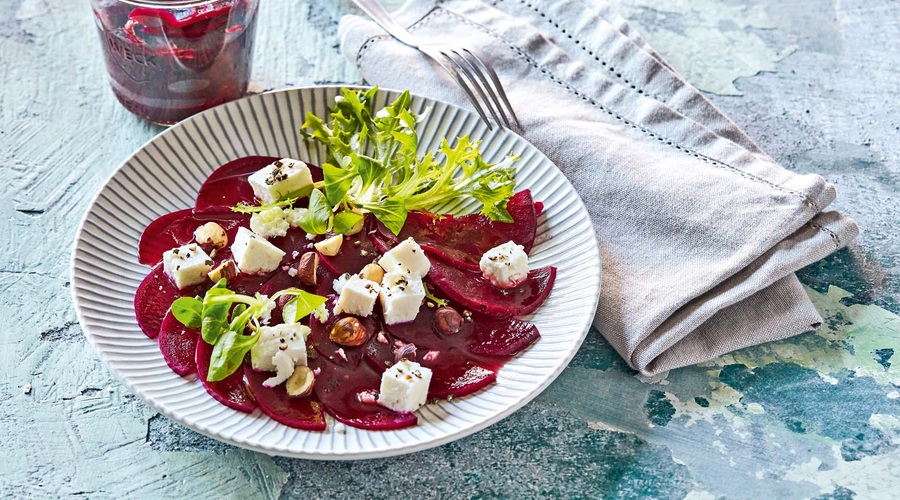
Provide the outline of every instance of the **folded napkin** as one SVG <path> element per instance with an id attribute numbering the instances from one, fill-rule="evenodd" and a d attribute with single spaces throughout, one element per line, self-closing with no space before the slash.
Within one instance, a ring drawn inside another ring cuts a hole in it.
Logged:
<path id="1" fill-rule="evenodd" d="M 412 0 L 395 14 L 415 34 L 435 40 L 452 39 L 478 49 L 497 71 L 523 127 L 522 134 L 561 169 L 585 201 L 598 236 L 603 266 L 602 289 L 595 325 L 631 367 L 647 375 L 704 361 L 735 349 L 787 337 L 816 328 L 822 321 L 795 275 L 796 270 L 828 255 L 857 236 L 856 223 L 833 211 L 823 211 L 835 198 L 835 188 L 818 175 L 800 175 L 778 165 L 736 126 L 666 64 L 630 26 L 601 0 Z M 391 88 L 407 88 L 416 93 L 472 109 L 453 81 L 420 53 L 400 44 L 367 19 L 347 15 L 340 23 L 342 50 L 369 83 Z"/>

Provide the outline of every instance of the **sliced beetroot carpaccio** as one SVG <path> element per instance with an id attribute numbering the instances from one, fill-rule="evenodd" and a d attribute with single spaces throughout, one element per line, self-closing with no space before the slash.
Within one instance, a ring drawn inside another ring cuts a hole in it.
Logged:
<path id="1" fill-rule="evenodd" d="M 221 381 L 211 382 L 207 381 L 211 357 L 214 347 L 203 340 L 197 342 L 196 358 L 195 356 L 198 376 L 209 394 L 224 405 L 241 412 L 250 413 L 258 406 L 249 391 L 245 382 L 243 370 L 239 369 Z"/>
<path id="2" fill-rule="evenodd" d="M 510 240 L 524 246 L 527 254 L 533 245 L 537 227 L 536 207 L 528 190 L 522 190 L 509 199 L 507 208 L 513 218 L 513 223 L 496 222 L 480 214 L 473 214 L 457 217 L 450 215 L 438 215 L 422 212 L 410 212 L 399 235 L 395 236 L 382 224 L 378 223 L 375 227 L 377 234 L 383 242 L 390 246 L 411 237 L 431 254 L 455 266 L 473 270 L 479 269 L 480 258 L 487 251 Z"/>
<path id="3" fill-rule="evenodd" d="M 177 374 L 183 376 L 196 372 L 196 357 L 197 343 L 200 336 L 200 330 L 188 328 L 178 321 L 170 311 L 166 315 L 162 323 L 158 339 L 160 349 L 167 364 Z"/>
<path id="4" fill-rule="evenodd" d="M 394 357 L 395 341 L 398 339 L 386 331 L 382 331 L 381 339 L 378 334 L 372 336 L 364 346 L 365 350 L 365 362 L 369 364 L 379 374 L 394 364 Z"/>
<path id="5" fill-rule="evenodd" d="M 182 245 L 188 244 L 194 241 L 194 231 L 200 226 L 208 222 L 215 222 L 225 229 L 229 243 L 233 241 L 239 227 L 249 227 L 249 215 L 236 213 L 204 214 L 195 214 L 188 210 L 181 210 L 161 217 L 152 222 L 142 233 L 139 244 L 139 263 L 147 265 L 153 265 L 161 261 L 164 252 Z M 214 260 L 218 262 L 230 256 L 229 246 L 218 251 Z"/>
<path id="6" fill-rule="evenodd" d="M 247 180 L 250 175 L 277 160 L 279 158 L 263 156 L 249 156 L 228 162 L 215 170 L 204 182 L 199 190 L 194 209 L 196 213 L 207 212 L 231 212 L 231 208 L 242 202 L 252 204 L 255 198 L 252 188 Z"/>
<path id="7" fill-rule="evenodd" d="M 343 346 L 331 341 L 330 336 L 332 328 L 336 322 L 344 318 L 351 317 L 357 318 L 362 326 L 366 331 L 369 338 L 377 333 L 379 326 L 374 318 L 375 314 L 365 317 L 361 317 L 345 314 L 332 314 L 336 298 L 333 294 L 325 304 L 329 314 L 328 320 L 323 323 L 313 316 L 309 320 L 310 334 L 307 341 L 308 345 L 312 345 L 321 356 L 338 364 L 345 364 L 349 366 L 357 366 L 364 353 L 365 342 L 358 346 Z M 346 361 L 339 354 L 340 349 L 344 354 Z"/>
<path id="8" fill-rule="evenodd" d="M 269 238 L 268 241 L 286 253 L 281 262 L 282 265 L 296 260 L 301 255 L 307 251 L 311 251 L 305 247 L 311 242 L 306 237 L 306 232 L 299 228 L 294 227 L 290 227 L 285 236 Z M 293 256 L 296 251 L 297 257 Z"/>
<path id="9" fill-rule="evenodd" d="M 276 421 L 291 427 L 305 430 L 318 431 L 325 430 L 326 426 L 322 405 L 311 397 L 292 397 L 287 394 L 284 383 L 271 387 L 265 387 L 262 383 L 275 373 L 255 371 L 249 364 L 245 364 L 243 372 L 248 384 L 249 390 L 262 412 Z"/>
<path id="10" fill-rule="evenodd" d="M 464 396 L 475 392 L 495 382 L 497 374 L 495 370 L 487 368 L 473 362 L 468 354 L 459 349 L 449 349 L 432 353 L 436 357 L 429 359 L 428 353 L 421 348 L 417 354 L 417 362 L 433 371 L 428 393 L 429 398 L 446 398 L 450 396 Z"/>
<path id="11" fill-rule="evenodd" d="M 506 290 L 498 289 L 485 280 L 479 272 L 457 269 L 439 260 L 432 260 L 428 278 L 451 299 L 471 310 L 497 318 L 525 315 L 529 314 L 538 308 L 548 296 L 552 288 L 556 272 L 556 267 L 546 267 L 530 271 L 525 282 L 517 287 Z"/>
<path id="12" fill-rule="evenodd" d="M 474 312 L 471 321 L 463 322 L 458 332 L 453 334 L 438 334 L 434 326 L 434 317 L 439 308 L 422 307 L 414 321 L 386 326 L 388 331 L 404 342 L 413 343 L 418 347 L 433 350 L 460 349 L 479 358 L 483 356 L 496 357 L 512 357 L 538 339 L 540 335 L 536 327 L 528 322 L 512 318 L 494 318 Z M 451 302 L 448 307 L 453 308 L 460 314 L 464 308 L 457 304 Z"/>
<path id="13" fill-rule="evenodd" d="M 279 159 L 278 157 L 256 156 L 250 156 L 231 161 L 218 168 L 208 177 L 199 190 L 194 211 L 198 213 L 205 212 L 231 212 L 231 208 L 242 202 L 250 204 L 255 204 L 255 198 L 252 188 L 247 180 L 251 174 Z M 321 181 L 323 177 L 321 169 L 314 165 L 307 163 L 314 181 Z"/>
<path id="14" fill-rule="evenodd" d="M 540 336 L 537 327 L 532 323 L 512 318 L 508 319 L 498 319 L 480 318 L 473 321 L 475 328 L 469 340 L 469 344 L 465 349 L 470 353 L 481 356 L 504 357 L 511 357 L 517 354 L 535 342 Z"/>
<path id="15" fill-rule="evenodd" d="M 137 288 L 134 299 L 134 306 L 137 323 L 143 332 L 150 338 L 156 338 L 159 334 L 163 320 L 172 303 L 177 299 L 183 296 L 193 296 L 198 295 L 203 296 L 211 283 L 198 285 L 180 291 L 163 271 L 163 264 L 159 263 L 153 267 Z"/>
<path id="16" fill-rule="evenodd" d="M 341 247 L 337 255 L 333 256 L 327 256 L 319 254 L 321 264 L 325 266 L 328 270 L 337 275 L 345 273 L 349 273 L 353 274 L 358 272 L 366 265 L 378 259 L 380 253 L 363 231 L 354 235 L 344 237 Z"/>
<path id="17" fill-rule="evenodd" d="M 316 378 L 314 389 L 316 395 L 328 413 L 338 421 L 354 427 L 372 430 L 390 430 L 413 426 L 417 423 L 417 417 L 411 413 L 398 413 L 371 402 L 365 403 L 360 400 L 360 394 L 365 393 L 374 398 L 380 388 L 381 374 L 365 363 L 354 366 L 341 365 L 322 360 L 316 364 L 321 369 Z"/>

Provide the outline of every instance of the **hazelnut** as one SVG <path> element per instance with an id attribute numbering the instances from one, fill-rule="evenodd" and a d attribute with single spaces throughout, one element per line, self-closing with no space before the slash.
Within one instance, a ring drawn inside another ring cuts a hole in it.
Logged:
<path id="1" fill-rule="evenodd" d="M 344 346 L 358 346 L 363 344 L 367 339 L 368 333 L 358 319 L 354 317 L 346 317 L 337 321 L 333 326 L 330 333 L 330 339 L 335 343 Z"/>
<path id="2" fill-rule="evenodd" d="M 282 295 L 277 298 L 276 301 L 276 307 L 280 309 L 283 309 L 287 303 L 294 299 L 295 297 L 294 295 L 286 294 L 287 295 Z"/>
<path id="3" fill-rule="evenodd" d="M 433 326 L 436 332 L 442 334 L 454 334 L 458 333 L 462 326 L 463 322 L 463 317 L 454 308 L 445 306 L 437 309 L 433 319 Z"/>
<path id="4" fill-rule="evenodd" d="M 289 396 L 300 397 L 307 396 L 311 394 L 315 381 L 315 376 L 312 370 L 306 366 L 297 366 L 290 378 L 286 382 L 286 390 Z"/>
<path id="5" fill-rule="evenodd" d="M 301 257 L 297 265 L 297 278 L 302 284 L 312 286 L 317 284 L 317 272 L 319 264 L 319 255 L 315 252 L 306 252 Z"/>
<path id="6" fill-rule="evenodd" d="M 207 222 L 197 228 L 194 232 L 194 239 L 204 250 L 209 251 L 214 248 L 224 248 L 228 243 L 228 237 L 224 229 L 218 224 L 214 222 Z"/>
<path id="7" fill-rule="evenodd" d="M 338 234 L 325 239 L 314 244 L 314 246 L 321 254 L 328 256 L 334 256 L 338 254 L 343 242 L 343 235 Z"/>
<path id="8" fill-rule="evenodd" d="M 225 278 L 227 282 L 236 277 L 239 272 L 233 260 L 227 260 L 222 262 L 219 266 L 211 270 L 208 274 L 209 279 L 214 282 L 218 282 L 220 279 Z"/>
<path id="9" fill-rule="evenodd" d="M 365 266 L 359 273 L 360 277 L 377 283 L 381 283 L 385 273 L 382 267 L 375 263 L 370 263 Z"/>

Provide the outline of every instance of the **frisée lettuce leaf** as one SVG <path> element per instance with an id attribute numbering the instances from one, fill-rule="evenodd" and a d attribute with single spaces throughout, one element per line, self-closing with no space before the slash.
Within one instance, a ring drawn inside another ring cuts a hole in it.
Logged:
<path id="1" fill-rule="evenodd" d="M 345 212 L 355 211 L 371 213 L 396 235 L 402 228 L 410 210 L 436 211 L 444 204 L 474 199 L 481 204 L 481 213 L 493 220 L 512 223 L 512 218 L 506 208 L 507 201 L 514 194 L 516 157 L 511 155 L 496 163 L 486 163 L 479 151 L 479 141 L 471 141 L 468 136 L 459 137 L 452 144 L 444 138 L 438 150 L 418 156 L 419 139 L 415 128 L 418 117 L 410 111 L 411 101 L 409 92 L 403 92 L 393 103 L 372 114 L 378 88 L 366 90 L 343 89 L 331 111 L 328 123 L 312 113 L 307 113 L 302 133 L 325 146 L 329 160 L 322 165 L 324 176 L 324 197 L 336 212 L 342 207 Z"/>

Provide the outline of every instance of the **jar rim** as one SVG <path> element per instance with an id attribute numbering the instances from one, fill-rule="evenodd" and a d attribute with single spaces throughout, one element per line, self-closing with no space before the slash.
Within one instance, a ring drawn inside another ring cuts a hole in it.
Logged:
<path id="1" fill-rule="evenodd" d="M 131 5 L 138 7 L 147 7 L 163 9 L 168 9 L 168 10 L 203 6 L 208 4 L 223 3 L 229 0 L 117 0 L 118 2 Z"/>

